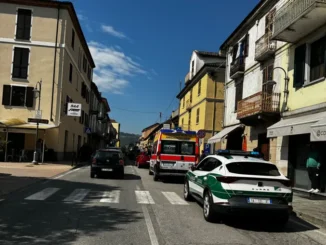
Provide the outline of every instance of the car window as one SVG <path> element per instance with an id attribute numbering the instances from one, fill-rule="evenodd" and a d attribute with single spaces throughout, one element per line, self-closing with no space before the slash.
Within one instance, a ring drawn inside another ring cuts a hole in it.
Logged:
<path id="1" fill-rule="evenodd" d="M 177 142 L 175 141 L 162 141 L 162 153 L 165 154 L 176 154 L 177 152 Z"/>
<path id="2" fill-rule="evenodd" d="M 258 162 L 233 162 L 226 165 L 226 166 L 229 172 L 239 174 L 252 175 L 273 176 L 279 176 L 281 175 L 279 171 L 275 165 L 271 164 L 264 163 Z"/>
<path id="3" fill-rule="evenodd" d="M 122 154 L 120 152 L 116 151 L 98 151 L 95 156 L 95 158 L 100 159 L 111 159 L 118 158 L 116 159 L 122 158 Z"/>
<path id="4" fill-rule="evenodd" d="M 217 167 L 221 165 L 221 162 L 214 158 L 207 158 L 203 160 L 198 166 L 196 170 L 203 171 L 211 171 Z"/>

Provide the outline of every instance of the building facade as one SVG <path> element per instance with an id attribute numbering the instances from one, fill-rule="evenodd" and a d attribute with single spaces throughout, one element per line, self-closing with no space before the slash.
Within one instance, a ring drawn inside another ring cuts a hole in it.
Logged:
<path id="1" fill-rule="evenodd" d="M 45 160 L 54 160 L 71 159 L 71 155 L 88 139 L 84 129 L 89 123 L 89 108 L 92 73 L 95 66 L 72 3 L 66 2 L 31 0 L 0 0 L 0 21 L 7 24 L 0 26 L 0 55 L 1 59 L 0 74 L 0 95 L 2 103 L 0 109 L 1 135 L 10 142 L 7 146 L 6 158 L 10 156 L 15 159 L 22 153 L 26 154 L 30 159 L 34 149 L 36 137 L 35 132 L 36 125 L 28 122 L 28 118 L 35 118 L 35 111 L 38 107 L 38 101 L 34 97 L 34 87 L 40 88 L 38 81 L 42 81 L 40 97 L 40 109 L 42 113 L 42 118 L 48 120 L 49 124 L 40 124 L 40 131 L 39 138 L 43 139 L 48 150 Z M 75 117 L 67 116 L 67 106 L 68 102 L 80 103 L 82 108 L 81 117 Z"/>
<path id="2" fill-rule="evenodd" d="M 210 138 L 222 129 L 223 114 L 224 108 L 224 101 L 225 57 L 222 53 L 207 52 L 201 51 L 194 51 L 190 60 L 190 69 L 185 79 L 185 86 L 176 97 L 180 100 L 179 107 L 179 127 L 185 130 L 194 130 L 192 131 L 204 130 L 207 134 L 201 143 L 201 150 L 203 150 L 208 139 Z M 219 148 L 218 143 L 215 148 Z"/>
<path id="3" fill-rule="evenodd" d="M 116 147 L 120 147 L 120 126 L 121 126 L 119 122 L 118 122 L 113 119 L 110 120 L 112 125 L 116 131 L 117 132 L 116 135 L 115 139 L 112 140 L 116 143 L 114 143 Z"/>

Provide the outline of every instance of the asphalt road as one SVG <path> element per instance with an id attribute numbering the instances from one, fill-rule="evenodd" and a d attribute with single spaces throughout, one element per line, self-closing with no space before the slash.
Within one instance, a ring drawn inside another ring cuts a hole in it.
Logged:
<path id="1" fill-rule="evenodd" d="M 162 182 L 154 182 L 146 169 L 138 169 L 133 166 L 125 166 L 126 175 L 124 181 L 110 177 L 102 179 L 91 179 L 89 175 L 89 166 L 78 169 L 52 180 L 34 185 L 22 191 L 14 193 L 0 203 L 0 245 L 15 244 L 57 244 L 126 245 L 151 245 L 176 244 L 180 245 L 237 244 L 274 244 L 280 245 L 287 244 L 305 245 L 312 244 L 326 244 L 326 231 L 305 222 L 296 218 L 292 218 L 284 230 L 269 226 L 258 224 L 251 220 L 234 220 L 216 224 L 208 223 L 204 220 L 201 206 L 195 202 L 184 202 L 182 196 L 183 185 L 182 180 L 172 179 Z"/>

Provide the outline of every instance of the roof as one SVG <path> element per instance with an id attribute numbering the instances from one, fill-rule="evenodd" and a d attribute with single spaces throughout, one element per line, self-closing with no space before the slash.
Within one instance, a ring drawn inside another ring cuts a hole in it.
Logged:
<path id="1" fill-rule="evenodd" d="M 101 100 L 101 94 L 98 89 L 97 85 L 93 82 L 91 82 L 91 89 L 94 93 L 99 101 Z"/>
<path id="2" fill-rule="evenodd" d="M 159 125 L 159 123 L 155 123 L 143 129 L 142 132 L 146 131 L 147 130 L 158 125 Z"/>
<path id="3" fill-rule="evenodd" d="M 220 63 L 206 63 L 186 85 L 179 93 L 176 97 L 179 99 L 194 86 L 197 81 L 202 77 L 202 72 L 206 69 L 212 68 L 214 69 L 213 70 L 217 68 L 225 68 L 225 63 L 224 63 L 218 62 Z"/>
<path id="4" fill-rule="evenodd" d="M 220 50 L 224 50 L 232 39 L 247 23 L 254 14 L 263 6 L 267 3 L 271 5 L 276 5 L 274 4 L 280 0 L 260 0 L 260 1 L 252 10 L 243 20 L 229 36 L 220 47 Z M 253 20 L 256 21 L 256 19 Z"/>
<path id="5" fill-rule="evenodd" d="M 195 52 L 200 55 L 205 56 L 221 57 L 224 58 L 225 56 L 226 55 L 221 55 L 221 54 L 220 52 L 216 52 L 200 51 L 196 50 L 193 52 Z"/>
<path id="6" fill-rule="evenodd" d="M 106 98 L 102 97 L 102 103 L 103 101 L 105 108 L 106 106 L 107 112 L 108 112 L 112 111 L 111 110 L 108 102 Z"/>
<path id="7" fill-rule="evenodd" d="M 69 13 L 77 33 L 79 37 L 87 57 L 93 69 L 94 67 L 95 69 L 95 64 L 89 49 L 87 43 L 86 39 L 84 35 L 80 24 L 74 7 L 72 3 L 67 1 L 62 1 L 40 0 L 0 0 L 0 3 L 19 4 L 24 5 L 35 6 L 53 8 L 59 8 L 68 10 Z"/>

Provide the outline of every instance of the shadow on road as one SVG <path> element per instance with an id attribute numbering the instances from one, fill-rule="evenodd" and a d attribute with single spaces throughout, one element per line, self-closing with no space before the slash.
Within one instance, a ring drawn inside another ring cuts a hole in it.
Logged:
<path id="1" fill-rule="evenodd" d="M 122 208 L 117 204 L 111 205 L 99 202 L 102 197 L 99 192 L 106 191 L 119 190 L 119 187 L 110 186 L 101 184 L 76 181 L 55 180 L 50 182 L 50 186 L 45 185 L 40 188 L 41 183 L 34 186 L 27 190 L 11 194 L 6 200 L 1 203 L 0 214 L 0 245 L 15 244 L 46 244 L 70 244 L 77 241 L 80 235 L 91 237 L 98 236 L 102 233 L 112 232 L 125 229 L 125 224 L 139 222 L 143 219 L 139 212 Z M 24 198 L 49 186 L 61 189 L 44 201 L 25 200 Z M 86 198 L 81 202 L 64 202 L 64 199 L 77 188 L 91 190 Z M 16 180 L 19 181 L 19 176 Z"/>

